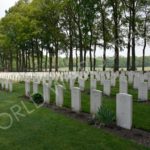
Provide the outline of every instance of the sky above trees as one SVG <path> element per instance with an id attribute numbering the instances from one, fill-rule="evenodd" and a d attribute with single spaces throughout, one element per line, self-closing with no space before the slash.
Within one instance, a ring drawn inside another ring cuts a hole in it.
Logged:
<path id="1" fill-rule="evenodd" d="M 1 18 L 5 16 L 5 11 L 9 9 L 11 6 L 15 5 L 15 3 L 19 0 L 1 0 L 0 7 L 0 18 Z M 139 46 L 141 45 L 137 46 L 136 47 L 136 56 L 142 56 L 142 47 L 144 46 Z M 149 56 L 150 56 L 150 43 L 149 43 L 146 49 L 146 54 L 144 55 Z M 114 50 L 109 50 L 111 51 L 107 51 L 107 56 L 109 57 L 110 55 L 110 57 L 114 56 Z M 123 50 L 125 51 L 120 52 L 120 56 L 122 56 L 126 57 L 127 53 L 127 50 Z M 103 54 L 103 52 L 98 50 L 97 51 L 96 53 L 97 57 L 104 55 Z"/>
<path id="2" fill-rule="evenodd" d="M 1 0 L 0 5 L 0 18 L 4 17 L 5 15 L 5 10 L 7 10 L 17 2 L 19 0 Z"/>

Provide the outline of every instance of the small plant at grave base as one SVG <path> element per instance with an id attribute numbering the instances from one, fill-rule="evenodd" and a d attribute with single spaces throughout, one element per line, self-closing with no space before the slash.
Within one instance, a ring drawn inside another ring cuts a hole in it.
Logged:
<path id="1" fill-rule="evenodd" d="M 98 110 L 98 111 L 95 117 L 96 121 L 97 122 L 101 125 L 107 126 L 111 126 L 112 125 L 114 120 L 115 120 L 115 113 L 111 111 L 106 107 L 105 106 L 101 106 Z"/>
<path id="2" fill-rule="evenodd" d="M 36 93 L 32 95 L 32 101 L 36 103 L 36 104 L 40 104 L 44 102 L 43 97 L 40 93 Z"/>
<path id="3" fill-rule="evenodd" d="M 76 86 L 78 83 L 78 81 L 76 79 L 74 83 Z"/>
<path id="4" fill-rule="evenodd" d="M 19 81 L 19 83 L 23 84 L 25 82 L 23 81 Z"/>

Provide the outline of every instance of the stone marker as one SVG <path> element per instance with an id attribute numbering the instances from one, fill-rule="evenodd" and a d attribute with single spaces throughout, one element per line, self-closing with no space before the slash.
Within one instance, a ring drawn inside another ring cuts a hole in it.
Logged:
<path id="1" fill-rule="evenodd" d="M 138 97 L 139 101 L 147 101 L 148 99 L 148 86 L 147 82 L 140 82 L 138 90 Z"/>
<path id="2" fill-rule="evenodd" d="M 120 80 L 119 89 L 119 93 L 128 93 L 128 85 L 127 81 L 123 80 Z"/>
<path id="3" fill-rule="evenodd" d="M 131 85 L 133 82 L 134 77 L 133 74 L 129 74 L 128 76 L 128 80 Z"/>
<path id="4" fill-rule="evenodd" d="M 75 81 L 75 79 L 71 78 L 70 81 L 70 90 L 74 87 Z"/>
<path id="5" fill-rule="evenodd" d="M 38 93 L 38 84 L 40 83 L 36 82 L 33 82 L 33 94 Z"/>
<path id="6" fill-rule="evenodd" d="M 95 77 L 96 75 L 96 80 L 99 81 L 101 80 L 100 75 L 101 74 L 97 73 L 96 73 Z"/>
<path id="7" fill-rule="evenodd" d="M 72 110 L 76 112 L 80 112 L 81 108 L 81 95 L 80 88 L 76 87 L 73 87 L 71 91 L 71 106 Z"/>
<path id="8" fill-rule="evenodd" d="M 13 84 L 11 80 L 9 82 L 9 92 L 12 92 L 13 90 Z"/>
<path id="9" fill-rule="evenodd" d="M 43 95 L 44 103 L 45 103 L 49 104 L 50 102 L 50 87 L 49 83 L 44 83 L 43 86 Z"/>
<path id="10" fill-rule="evenodd" d="M 4 89 L 5 87 L 5 81 L 2 80 L 1 83 L 1 88 Z"/>
<path id="11" fill-rule="evenodd" d="M 127 81 L 127 77 L 125 76 L 120 75 L 119 80 L 120 81 Z"/>
<path id="12" fill-rule="evenodd" d="M 63 105 L 64 99 L 63 90 L 63 86 L 61 85 L 56 85 L 56 104 L 58 107 L 62 107 Z"/>
<path id="13" fill-rule="evenodd" d="M 49 84 L 50 89 L 51 88 L 53 81 L 50 77 L 48 81 Z"/>
<path id="14" fill-rule="evenodd" d="M 98 90 L 91 90 L 91 94 L 90 98 L 91 96 L 90 101 L 90 110 L 91 114 L 95 114 L 94 115 L 99 111 L 97 110 L 101 107 L 102 99 L 102 92 Z"/>
<path id="15" fill-rule="evenodd" d="M 111 92 L 111 81 L 110 80 L 106 80 L 102 83 L 104 83 L 103 86 L 103 93 L 108 96 L 110 96 Z"/>
<path id="16" fill-rule="evenodd" d="M 25 83 L 25 94 L 28 98 L 30 95 L 30 81 L 26 80 Z"/>
<path id="17" fill-rule="evenodd" d="M 133 85 L 134 89 L 138 89 L 139 87 L 140 80 L 139 76 L 135 76 L 134 78 L 134 82 Z"/>
<path id="18" fill-rule="evenodd" d="M 110 72 L 106 72 L 106 77 L 109 81 L 110 77 Z"/>
<path id="19" fill-rule="evenodd" d="M 128 81 L 131 85 L 133 82 L 134 77 L 133 73 L 130 72 L 128 75 Z"/>
<path id="20" fill-rule="evenodd" d="M 9 83 L 7 79 L 5 82 L 5 89 L 8 90 L 9 90 Z"/>
<path id="21" fill-rule="evenodd" d="M 148 89 L 150 89 L 150 77 L 148 77 Z"/>
<path id="22" fill-rule="evenodd" d="M 101 85 L 103 85 L 105 80 L 106 80 L 104 75 L 101 75 Z"/>
<path id="23" fill-rule="evenodd" d="M 133 108 L 132 104 L 133 106 L 132 96 L 128 94 L 122 93 L 118 94 L 117 93 L 116 108 L 116 113 L 117 125 L 123 128 L 127 129 L 131 129 L 132 127 L 132 110 L 133 110 L 132 106 Z"/>
<path id="24" fill-rule="evenodd" d="M 80 78 L 79 81 L 79 86 L 82 92 L 83 90 L 84 92 L 85 84 L 85 80 Z"/>
<path id="25" fill-rule="evenodd" d="M 111 86 L 114 86 L 115 88 L 116 84 L 116 78 L 113 74 L 113 76 L 111 76 Z"/>
<path id="26" fill-rule="evenodd" d="M 97 80 L 95 79 L 91 79 L 90 82 L 90 88 L 92 89 L 96 89 L 97 87 Z"/>

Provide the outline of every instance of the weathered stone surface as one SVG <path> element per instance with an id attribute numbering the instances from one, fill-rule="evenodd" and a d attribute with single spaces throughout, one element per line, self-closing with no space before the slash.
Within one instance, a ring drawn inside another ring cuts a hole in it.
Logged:
<path id="1" fill-rule="evenodd" d="M 71 91 L 71 106 L 72 110 L 76 112 L 80 112 L 81 108 L 81 95 L 80 88 L 76 87 L 73 87 Z"/>
<path id="2" fill-rule="evenodd" d="M 45 103 L 49 104 L 50 102 L 50 88 L 48 83 L 44 83 L 46 84 L 43 84 L 43 93 L 44 103 Z"/>
<path id="3" fill-rule="evenodd" d="M 91 98 L 90 103 L 90 110 L 91 114 L 96 114 L 97 113 L 99 108 L 101 107 L 102 101 L 102 92 L 98 90 L 91 90 L 91 96 L 90 100 Z"/>
<path id="4" fill-rule="evenodd" d="M 26 80 L 25 83 L 25 94 L 28 98 L 30 95 L 30 81 Z"/>
<path id="5" fill-rule="evenodd" d="M 56 105 L 60 107 L 64 106 L 63 105 L 64 100 L 63 89 L 64 89 L 62 85 L 56 85 Z"/>
<path id="6" fill-rule="evenodd" d="M 119 92 L 122 93 L 128 93 L 128 82 L 124 80 L 121 80 L 119 86 Z"/>
<path id="7" fill-rule="evenodd" d="M 109 80 L 105 80 L 103 86 L 103 92 L 105 95 L 110 96 L 111 92 L 111 81 Z"/>
<path id="8" fill-rule="evenodd" d="M 132 114 L 133 108 L 132 104 L 133 106 L 132 96 L 128 94 L 122 93 L 118 94 L 117 93 L 116 108 L 116 113 L 117 125 L 123 128 L 127 129 L 131 129 L 132 127 Z"/>
<path id="9" fill-rule="evenodd" d="M 37 82 L 33 82 L 33 94 L 38 93 L 38 87 L 39 83 Z"/>
<path id="10" fill-rule="evenodd" d="M 138 97 L 139 101 L 147 101 L 148 99 L 148 86 L 147 82 L 140 82 L 138 90 Z"/>

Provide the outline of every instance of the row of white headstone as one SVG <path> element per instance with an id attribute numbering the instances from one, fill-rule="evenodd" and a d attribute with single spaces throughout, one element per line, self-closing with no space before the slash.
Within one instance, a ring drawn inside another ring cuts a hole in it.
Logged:
<path id="1" fill-rule="evenodd" d="M 0 81 L 1 85 L 1 89 L 4 90 L 11 92 L 13 91 L 13 82 L 14 81 L 10 80 L 1 79 Z"/>
<path id="2" fill-rule="evenodd" d="M 117 125 L 123 128 L 127 129 L 131 129 L 132 125 L 132 103 L 132 96 L 124 93 L 119 93 L 118 95 L 117 93 L 116 107 L 116 111 Z M 91 89 L 90 94 L 90 111 L 92 115 L 95 115 L 98 111 L 102 104 L 102 92 L 98 90 L 94 89 Z M 71 109 L 77 113 L 81 111 L 81 89 L 78 87 L 72 87 L 71 90 Z M 56 98 L 56 105 L 59 107 L 63 107 L 64 99 L 64 89 L 62 85 L 57 85 L 55 86 Z M 44 83 L 43 86 L 43 91 L 44 103 L 50 104 L 50 87 L 49 83 Z M 29 96 L 30 90 L 30 81 L 26 81 L 25 86 L 26 92 L 26 96 Z M 36 82 L 34 84 L 33 82 L 34 93 L 38 92 L 38 84 L 40 84 Z"/>
<path id="3" fill-rule="evenodd" d="M 31 81 L 38 80 L 42 81 L 43 79 L 48 80 L 49 80 L 50 77 L 53 80 L 67 81 L 72 80 L 78 79 L 80 78 L 86 80 L 89 78 L 89 74 L 91 80 L 96 79 L 96 81 L 101 81 L 99 82 L 103 85 L 105 80 L 110 80 L 111 82 L 111 86 L 115 86 L 116 84 L 116 79 L 119 78 L 125 80 L 127 80 L 128 83 L 133 84 L 133 85 L 135 89 L 139 87 L 139 83 L 142 82 L 147 81 L 148 83 L 148 87 L 150 90 L 150 74 L 149 72 L 142 74 L 142 72 L 135 72 L 129 71 L 131 72 L 126 72 L 122 71 L 121 73 L 117 72 L 111 72 L 109 71 L 105 72 L 97 71 L 93 72 L 83 71 L 81 72 L 54 72 L 46 73 L 48 72 L 30 73 L 32 72 L 26 73 L 0 73 L 0 78 L 6 79 L 10 80 L 9 79 L 16 81 L 20 81 L 31 80 Z"/>
<path id="4" fill-rule="evenodd" d="M 85 82 L 88 78 L 89 73 L 91 75 L 90 80 L 91 85 L 90 89 L 96 89 L 97 85 L 97 81 L 101 81 L 101 83 L 103 86 L 103 94 L 110 96 L 111 92 L 111 87 L 116 85 L 116 80 L 118 76 L 120 81 L 119 86 L 120 84 L 119 92 L 122 93 L 128 93 L 128 82 L 131 83 L 133 83 L 133 87 L 134 89 L 138 89 L 138 97 L 139 101 L 147 101 L 148 99 L 148 91 L 150 88 L 150 73 L 146 73 L 144 74 L 137 72 L 121 72 L 121 74 L 117 73 L 109 72 L 59 72 L 56 73 L 50 73 L 51 77 L 46 73 L 34 73 L 36 74 L 30 73 L 25 74 L 21 73 L 1 73 L 0 76 L 4 77 L 4 75 L 6 79 L 1 80 L 2 89 L 3 88 L 5 88 L 7 90 L 12 91 L 12 85 L 11 80 L 7 79 L 12 77 L 12 79 L 15 79 L 15 75 L 17 75 L 18 78 L 23 80 L 24 79 L 28 77 L 30 74 L 30 78 L 31 78 L 38 81 L 34 83 L 33 93 L 36 93 L 38 90 L 38 83 L 43 79 L 51 81 L 52 80 L 61 78 L 62 81 L 66 79 L 68 80 L 66 81 L 70 81 L 70 90 L 73 86 L 74 88 L 74 83 L 77 78 L 78 78 L 79 86 L 81 90 L 84 90 L 85 86 Z M 44 79 L 43 77 L 44 75 Z M 83 77 L 84 75 L 84 79 Z M 9 90 L 8 88 L 9 86 Z"/>
<path id="5" fill-rule="evenodd" d="M 144 82 L 139 82 L 138 91 L 138 100 L 141 101 L 147 101 L 148 99 L 148 83 L 143 81 Z M 124 93 L 128 94 L 128 83 L 126 78 L 120 78 L 119 83 L 119 93 Z M 103 83 L 103 94 L 109 96 L 110 96 L 111 92 L 111 88 L 112 84 L 111 80 L 104 80 Z M 91 79 L 90 82 L 90 89 L 96 89 L 97 87 L 97 80 L 95 79 Z M 84 90 L 85 86 L 85 80 L 80 78 L 79 81 L 79 86 L 81 90 Z M 70 90 L 73 86 L 74 88 L 74 85 L 75 79 L 71 79 L 73 80 L 70 80 Z M 114 83 L 117 81 L 112 82 Z"/>
<path id="6" fill-rule="evenodd" d="M 142 82 L 139 82 L 138 89 L 138 100 L 141 101 L 147 101 L 148 99 L 148 83 L 143 81 L 144 82 L 140 81 Z M 112 80 L 105 79 L 102 84 L 103 86 L 103 94 L 109 96 L 111 95 L 111 87 L 116 84 L 114 84 L 116 81 L 116 77 L 114 77 L 112 82 Z M 119 91 L 117 92 L 122 93 L 128 93 L 128 84 L 127 77 L 122 75 L 121 77 L 120 75 L 119 84 Z M 82 78 L 78 78 L 79 88 L 80 88 L 82 92 L 83 91 L 85 87 L 85 83 L 86 79 Z M 90 89 L 96 89 L 97 87 L 97 80 L 95 79 L 90 79 Z M 40 81 L 35 81 L 33 85 L 33 93 L 37 93 L 38 89 L 38 83 L 39 85 Z M 75 82 L 76 78 L 72 78 L 69 80 L 70 84 L 70 89 L 75 86 Z M 49 79 L 49 83 L 50 85 L 52 81 L 52 79 Z M 136 90 L 135 86 L 134 87 Z"/>

